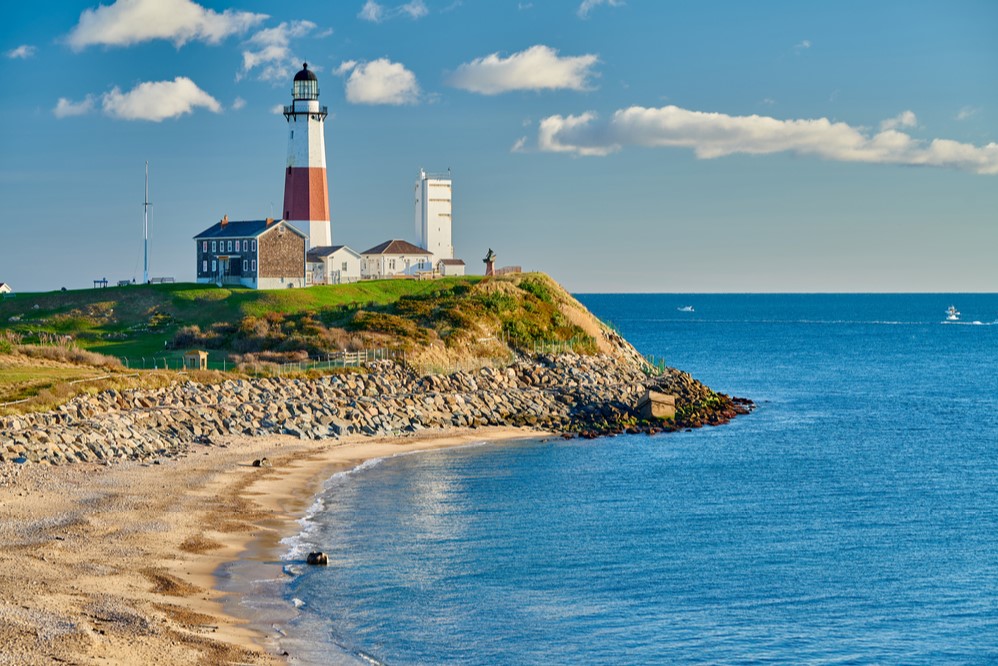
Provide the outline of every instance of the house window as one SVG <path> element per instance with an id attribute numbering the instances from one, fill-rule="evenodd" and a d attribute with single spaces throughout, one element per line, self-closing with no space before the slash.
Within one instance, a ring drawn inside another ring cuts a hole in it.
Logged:
<path id="1" fill-rule="evenodd" d="M 228 249 L 227 251 L 230 252 L 234 251 L 233 250 L 233 245 L 231 240 L 229 240 L 227 245 Z"/>
<path id="2" fill-rule="evenodd" d="M 254 258 L 251 263 L 252 272 L 253 270 L 255 273 L 257 266 L 257 262 Z"/>
<path id="3" fill-rule="evenodd" d="M 213 259 L 212 262 L 212 273 L 215 273 L 217 270 L 217 261 Z"/>
<path id="4" fill-rule="evenodd" d="M 243 240 L 242 243 L 242 248 L 243 252 L 247 252 L 248 250 L 249 243 L 247 240 Z"/>
<path id="5" fill-rule="evenodd" d="M 212 253 L 214 253 L 218 250 L 217 249 L 216 241 L 212 241 L 211 244 L 211 249 Z"/>
<path id="6" fill-rule="evenodd" d="M 248 269 L 248 261 L 245 259 L 244 258 L 242 264 L 243 264 L 242 268 L 245 273 Z"/>
<path id="7" fill-rule="evenodd" d="M 208 241 L 203 241 L 202 247 L 202 251 L 205 252 L 209 251 L 208 250 Z"/>
<path id="8" fill-rule="evenodd" d="M 395 270 L 395 260 L 393 259 L 389 261 L 389 269 L 391 270 Z"/>
<path id="9" fill-rule="evenodd" d="M 348 270 L 348 266 L 347 262 L 343 262 L 341 268 L 342 271 L 345 272 Z"/>
<path id="10" fill-rule="evenodd" d="M 207 260 L 203 260 L 202 263 L 202 273 L 207 273 L 208 269 L 208 264 Z"/>
<path id="11" fill-rule="evenodd" d="M 255 251 L 257 250 L 257 242 L 258 241 L 254 240 L 252 242 L 252 250 Z"/>

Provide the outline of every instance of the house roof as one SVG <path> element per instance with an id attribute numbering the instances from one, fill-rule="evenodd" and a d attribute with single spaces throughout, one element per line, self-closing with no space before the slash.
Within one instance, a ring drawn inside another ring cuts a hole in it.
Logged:
<path id="1" fill-rule="evenodd" d="M 223 225 L 221 221 L 213 225 L 193 238 L 198 239 L 214 239 L 247 238 L 258 237 L 282 223 L 288 229 L 303 237 L 307 236 L 292 225 L 286 223 L 282 220 L 253 220 L 251 221 L 229 221 Z"/>
<path id="2" fill-rule="evenodd" d="M 364 255 L 425 255 L 432 254 L 427 250 L 402 240 L 394 239 L 382 243 L 375 246 L 360 254 Z"/>
<path id="3" fill-rule="evenodd" d="M 340 252 L 345 252 L 359 259 L 361 255 L 351 248 L 345 245 L 339 245 L 335 246 L 322 246 L 313 248 L 307 252 L 307 261 L 317 263 Z"/>
<path id="4" fill-rule="evenodd" d="M 341 245 L 335 246 L 320 246 L 311 248 L 307 254 L 307 261 L 319 261 L 321 258 L 330 256 L 345 246 Z"/>
<path id="5" fill-rule="evenodd" d="M 442 259 L 437 263 L 441 263 L 445 265 L 452 265 L 456 266 L 461 265 L 461 266 L 466 265 L 464 261 L 460 259 Z"/>

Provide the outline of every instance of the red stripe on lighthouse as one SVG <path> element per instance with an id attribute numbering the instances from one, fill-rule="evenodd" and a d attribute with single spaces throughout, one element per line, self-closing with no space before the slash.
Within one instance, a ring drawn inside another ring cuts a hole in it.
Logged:
<path id="1" fill-rule="evenodd" d="M 320 221 L 329 220 L 328 187 L 325 168 L 317 167 L 288 167 L 286 174 L 284 205 L 284 218 L 288 220 L 301 221 L 315 220 Z"/>

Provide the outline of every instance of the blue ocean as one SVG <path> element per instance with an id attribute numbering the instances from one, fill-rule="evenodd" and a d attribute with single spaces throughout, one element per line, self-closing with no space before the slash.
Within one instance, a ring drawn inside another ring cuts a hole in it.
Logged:
<path id="1" fill-rule="evenodd" d="M 998 295 L 956 295 L 581 295 L 582 302 L 644 352 L 691 373 L 718 391 L 754 399 L 757 410 L 724 426 L 662 435 L 489 444 L 385 459 L 333 478 L 288 551 L 289 560 L 313 546 L 330 554 L 330 567 L 301 569 L 283 585 L 284 601 L 299 607 L 283 644 L 298 663 L 468 664 L 835 663 L 998 663 Z M 953 303 L 962 311 L 959 322 L 946 322 L 945 308 Z"/>

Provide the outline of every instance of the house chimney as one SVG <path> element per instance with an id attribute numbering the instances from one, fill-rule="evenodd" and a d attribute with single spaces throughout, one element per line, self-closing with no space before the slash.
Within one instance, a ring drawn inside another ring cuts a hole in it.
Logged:
<path id="1" fill-rule="evenodd" d="M 274 221 L 274 219 L 270 217 L 269 216 L 266 220 L 266 226 L 269 227 Z"/>
<path id="2" fill-rule="evenodd" d="M 221 227 L 225 227 L 228 223 L 228 219 L 227 214 L 226 215 L 225 214 L 220 222 Z"/>

